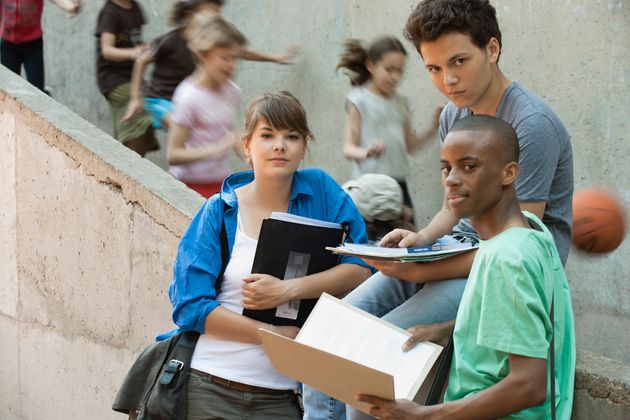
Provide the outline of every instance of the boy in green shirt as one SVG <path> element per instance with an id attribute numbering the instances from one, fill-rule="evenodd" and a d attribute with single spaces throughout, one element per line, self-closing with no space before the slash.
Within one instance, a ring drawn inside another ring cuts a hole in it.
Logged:
<path id="1" fill-rule="evenodd" d="M 454 325 L 453 337 L 454 349 L 445 403 L 433 406 L 420 406 L 406 400 L 388 401 L 372 396 L 361 395 L 357 398 L 373 405 L 371 414 L 384 419 L 413 418 L 475 419 L 479 418 L 544 419 L 553 417 L 551 407 L 549 350 L 553 332 L 555 344 L 554 390 L 556 419 L 571 419 L 575 365 L 575 343 L 572 307 L 568 285 L 554 241 L 549 231 L 535 215 L 520 210 L 514 184 L 519 172 L 517 136 L 511 126 L 498 118 L 482 115 L 472 115 L 456 122 L 444 140 L 441 160 L 443 185 L 448 206 L 457 217 L 468 217 L 480 237 L 480 246 L 474 261 Z M 406 347 L 425 339 L 437 341 L 450 333 L 453 322 L 418 327 Z"/>

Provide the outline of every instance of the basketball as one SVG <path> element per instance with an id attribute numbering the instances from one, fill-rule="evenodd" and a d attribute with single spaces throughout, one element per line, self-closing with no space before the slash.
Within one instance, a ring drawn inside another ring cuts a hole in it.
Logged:
<path id="1" fill-rule="evenodd" d="M 626 230 L 626 211 L 620 200 L 609 190 L 597 187 L 583 189 L 573 194 L 573 236 L 572 241 L 575 247 L 581 250 L 592 253 L 605 253 L 613 251 L 620 245 L 624 238 Z"/>

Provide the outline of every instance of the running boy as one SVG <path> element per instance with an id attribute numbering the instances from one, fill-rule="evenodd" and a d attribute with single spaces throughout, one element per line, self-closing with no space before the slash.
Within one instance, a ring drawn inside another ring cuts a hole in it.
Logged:
<path id="1" fill-rule="evenodd" d="M 126 146 L 143 156 L 149 151 L 160 149 L 155 138 L 150 116 L 144 113 L 125 123 L 121 122 L 130 98 L 130 82 L 134 61 L 142 55 L 149 47 L 141 41 L 141 27 L 146 23 L 139 4 L 133 0 L 108 0 L 99 13 L 95 35 L 97 39 L 97 81 L 99 89 L 106 99 L 110 107 L 114 128 L 114 137 Z"/>
<path id="2" fill-rule="evenodd" d="M 553 400 L 558 419 L 571 419 L 575 365 L 575 342 L 572 309 L 568 285 L 553 238 L 548 229 L 534 214 L 521 210 L 515 187 L 519 171 L 519 146 L 516 134 L 509 124 L 495 117 L 475 115 L 456 121 L 442 144 L 442 180 L 448 207 L 456 217 L 467 217 L 480 238 L 480 245 L 469 275 L 453 332 L 454 351 L 445 403 L 432 406 L 419 406 L 406 400 L 388 401 L 372 396 L 359 396 L 359 400 L 373 404 L 371 414 L 384 419 L 412 418 L 416 419 L 433 418 L 469 419 L 478 418 L 551 418 Z M 556 360 L 552 368 L 548 355 L 553 342 Z M 441 330 L 448 334 L 451 328 L 443 324 Z M 553 379 L 548 382 L 549 372 L 553 372 Z"/>

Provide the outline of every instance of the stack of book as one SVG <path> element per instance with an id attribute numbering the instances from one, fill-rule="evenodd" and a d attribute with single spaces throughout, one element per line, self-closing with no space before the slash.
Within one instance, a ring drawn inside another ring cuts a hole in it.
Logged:
<path id="1" fill-rule="evenodd" d="M 450 236 L 444 236 L 432 245 L 420 247 L 402 248 L 393 248 L 381 247 L 373 245 L 365 245 L 348 243 L 335 247 L 327 247 L 326 249 L 340 255 L 350 255 L 368 259 L 404 262 L 429 262 L 451 257 L 478 248 L 478 244 L 473 244 L 469 242 L 462 242 Z"/>

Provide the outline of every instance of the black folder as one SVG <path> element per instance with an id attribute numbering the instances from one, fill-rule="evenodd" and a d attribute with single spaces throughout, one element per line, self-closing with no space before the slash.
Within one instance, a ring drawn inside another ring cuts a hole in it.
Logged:
<path id="1" fill-rule="evenodd" d="M 306 224 L 310 221 L 316 223 L 320 221 L 289 215 L 287 217 L 297 219 L 293 221 L 275 219 L 276 213 L 271 218 L 263 220 L 251 273 L 267 274 L 281 279 L 290 279 L 324 271 L 337 265 L 339 256 L 325 249 L 328 246 L 337 246 L 345 240 L 346 226 L 326 223 L 330 226 L 317 226 Z M 318 299 L 301 299 L 303 300 L 289 302 L 277 308 L 262 310 L 255 310 L 243 309 L 243 315 L 257 320 L 275 325 L 287 325 L 301 327 L 314 307 Z M 280 213 L 280 217 L 288 215 Z"/>

